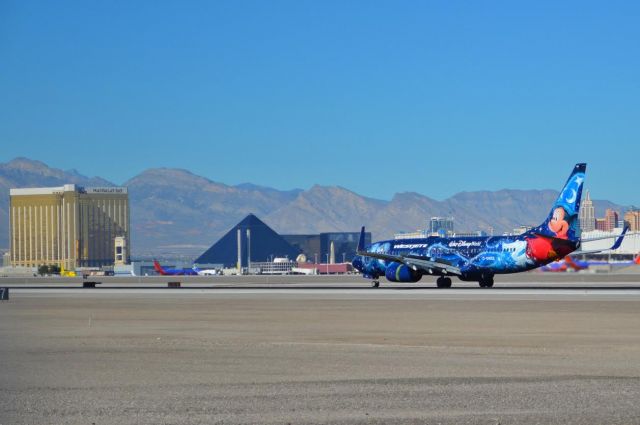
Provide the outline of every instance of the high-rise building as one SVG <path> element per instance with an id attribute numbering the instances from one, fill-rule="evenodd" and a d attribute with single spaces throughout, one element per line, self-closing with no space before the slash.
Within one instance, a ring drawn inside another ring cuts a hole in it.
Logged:
<path id="1" fill-rule="evenodd" d="M 580 208 L 579 219 L 580 227 L 582 231 L 587 232 L 595 230 L 595 210 L 593 204 L 591 200 L 589 191 L 587 191 L 585 199 L 584 199 Z"/>
<path id="2" fill-rule="evenodd" d="M 127 263 L 128 258 L 126 258 L 127 249 L 126 248 L 127 243 L 126 242 L 126 238 L 122 236 L 118 236 L 114 238 L 115 253 L 114 251 L 114 265 L 122 265 Z"/>
<path id="3" fill-rule="evenodd" d="M 70 183 L 61 187 L 14 189 L 10 189 L 10 226 L 11 260 L 13 266 L 35 267 L 44 264 L 56 264 L 68 269 L 84 266 L 98 266 L 114 264 L 115 238 L 122 237 L 129 242 L 130 228 L 128 192 L 126 187 L 83 188 Z M 127 263 L 130 256 L 130 244 L 126 242 L 124 255 Z"/>
<path id="4" fill-rule="evenodd" d="M 453 217 L 433 217 L 430 219 L 429 228 L 430 234 L 436 236 L 451 236 L 454 231 L 454 221 Z"/>
<path id="5" fill-rule="evenodd" d="M 631 211 L 627 211 L 624 215 L 624 222 L 628 224 L 629 228 L 630 231 L 635 232 L 640 231 L 640 210 L 629 210 Z"/>
<path id="6" fill-rule="evenodd" d="M 512 234 L 513 235 L 520 235 L 525 233 L 533 228 L 533 226 L 521 225 L 513 229 Z"/>
<path id="7" fill-rule="evenodd" d="M 606 219 L 602 218 L 596 218 L 595 223 L 595 230 L 604 231 L 606 231 L 607 225 Z"/>
<path id="8" fill-rule="evenodd" d="M 424 230 L 417 230 L 413 232 L 403 232 L 397 233 L 394 235 L 394 239 L 398 240 L 405 239 L 416 239 L 425 238 L 429 236 Z"/>
<path id="9" fill-rule="evenodd" d="M 615 211 L 611 209 L 607 209 L 605 212 L 605 231 L 611 232 L 617 227 L 618 223 L 618 213 Z"/>

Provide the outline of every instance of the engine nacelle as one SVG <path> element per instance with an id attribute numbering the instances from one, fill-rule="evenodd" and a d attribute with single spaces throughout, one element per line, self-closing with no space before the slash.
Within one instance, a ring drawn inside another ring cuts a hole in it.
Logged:
<path id="1" fill-rule="evenodd" d="M 404 264 L 394 262 L 389 265 L 386 269 L 385 274 L 386 279 L 392 282 L 416 282 L 420 280 L 422 276 L 422 273 L 414 271 L 414 270 Z"/>

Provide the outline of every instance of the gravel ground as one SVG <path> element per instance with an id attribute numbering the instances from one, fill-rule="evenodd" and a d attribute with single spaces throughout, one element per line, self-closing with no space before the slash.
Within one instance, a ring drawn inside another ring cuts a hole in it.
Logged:
<path id="1" fill-rule="evenodd" d="M 97 293 L 78 297 L 19 296 L 0 304 L 0 424 L 119 424 L 278 423 L 489 423 L 640 423 L 640 300 L 527 300 L 383 299 L 352 296 L 339 299 L 300 294 L 288 297 L 192 295 L 130 297 Z"/>

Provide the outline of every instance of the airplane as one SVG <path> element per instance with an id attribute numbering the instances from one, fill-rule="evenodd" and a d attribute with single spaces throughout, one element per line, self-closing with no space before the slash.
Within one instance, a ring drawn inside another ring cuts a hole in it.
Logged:
<path id="1" fill-rule="evenodd" d="M 173 269 L 166 269 L 161 266 L 157 260 L 153 261 L 155 271 L 164 276 L 171 276 L 194 275 L 198 275 L 197 271 L 191 268 Z"/>
<path id="2" fill-rule="evenodd" d="M 482 288 L 493 287 L 495 275 L 528 271 L 548 264 L 563 258 L 572 252 L 577 254 L 597 251 L 582 251 L 578 216 L 586 168 L 586 163 L 577 163 L 544 222 L 538 226 L 520 235 L 514 236 L 470 237 L 436 237 L 396 240 L 387 240 L 376 242 L 367 247 L 364 246 L 364 226 L 362 227 L 356 255 L 351 265 L 367 279 L 372 279 L 372 287 L 378 287 L 381 275 L 391 282 L 417 282 L 425 275 L 437 276 L 437 287 L 442 288 L 452 287 L 451 275 L 463 281 L 477 281 Z M 619 247 L 628 229 L 626 226 L 621 235 L 596 239 L 617 238 L 610 250 Z"/>
<path id="3" fill-rule="evenodd" d="M 579 271 L 588 268 L 588 265 L 582 264 L 582 262 L 577 261 L 573 260 L 570 256 L 566 256 L 564 259 L 553 262 L 539 268 L 539 270 L 543 272 L 565 272 L 569 270 Z"/>
<path id="4" fill-rule="evenodd" d="M 562 260 L 558 260 L 548 264 L 540 267 L 539 270 L 543 272 L 566 272 L 570 267 L 565 260 L 565 259 L 569 257 L 564 257 L 566 258 Z"/>
<path id="5" fill-rule="evenodd" d="M 216 276 L 221 274 L 221 272 L 217 269 L 202 269 L 195 267 L 192 269 L 200 276 Z"/>

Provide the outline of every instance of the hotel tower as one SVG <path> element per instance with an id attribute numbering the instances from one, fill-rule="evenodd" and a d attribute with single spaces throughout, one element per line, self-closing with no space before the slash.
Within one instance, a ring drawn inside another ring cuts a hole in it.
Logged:
<path id="1" fill-rule="evenodd" d="M 13 266 L 35 267 L 45 264 L 54 264 L 71 270 L 77 267 L 94 267 L 114 264 L 114 241 L 117 236 L 129 241 L 130 229 L 129 204 L 127 188 L 122 187 L 85 188 L 72 184 L 68 184 L 60 187 L 10 189 L 10 224 L 11 262 Z M 128 261 L 130 243 L 127 242 L 124 256 Z"/>

